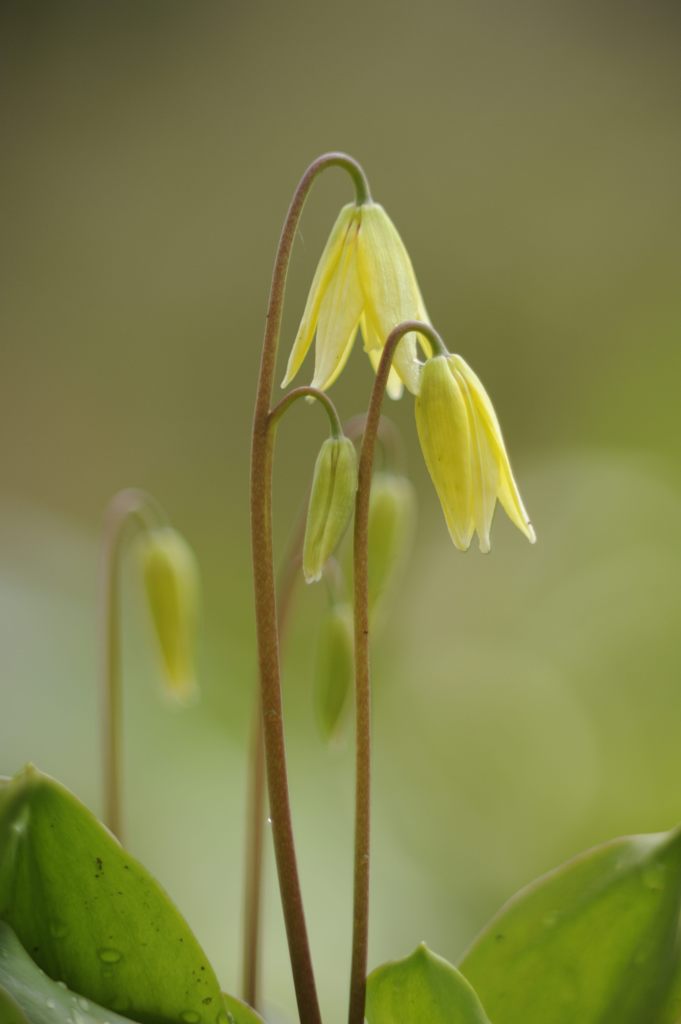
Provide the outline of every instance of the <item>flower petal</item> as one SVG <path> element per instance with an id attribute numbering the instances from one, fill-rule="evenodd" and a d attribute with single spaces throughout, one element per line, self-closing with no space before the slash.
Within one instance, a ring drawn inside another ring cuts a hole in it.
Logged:
<path id="1" fill-rule="evenodd" d="M 417 356 L 417 348 L 416 335 L 411 333 L 406 335 L 398 344 L 393 356 L 391 374 L 395 373 L 413 394 L 417 394 L 420 386 L 420 379 L 421 363 Z M 367 337 L 372 340 L 364 346 L 370 357 L 375 353 L 377 357 L 376 362 L 372 360 L 372 364 L 376 366 L 381 354 L 388 334 L 378 346 L 376 341 L 380 336 L 378 327 L 370 312 L 366 308 L 362 318 L 366 324 Z"/>
<path id="2" fill-rule="evenodd" d="M 404 389 L 402 380 L 392 365 L 389 372 L 386 388 L 386 391 L 389 397 L 394 400 L 399 400 L 402 396 Z M 366 351 L 375 373 L 377 372 L 381 357 L 382 351 L 374 348 Z"/>
<path id="3" fill-rule="evenodd" d="M 471 437 L 472 472 L 472 509 L 473 519 L 478 536 L 480 550 L 484 553 L 490 552 L 490 531 L 498 494 L 500 474 L 496 455 L 471 395 L 471 390 L 465 378 L 453 364 L 450 358 L 450 368 L 464 395 L 468 414 Z"/>
<path id="4" fill-rule="evenodd" d="M 377 339 L 382 348 L 392 328 L 407 320 L 425 319 L 427 315 L 410 258 L 394 225 L 380 204 L 370 203 L 362 206 L 358 243 L 358 268 L 366 315 L 372 329 L 372 341 Z M 420 365 L 417 358 L 416 335 L 410 334 L 401 342 L 395 355 L 394 364 L 404 383 L 413 393 L 417 393 L 419 385 Z"/>
<path id="5" fill-rule="evenodd" d="M 511 520 L 525 535 L 532 544 L 536 541 L 536 534 L 523 504 L 512 470 L 497 417 L 486 390 L 475 373 L 460 356 L 454 354 L 451 358 L 452 365 L 457 369 L 468 384 L 471 399 L 489 443 L 498 467 L 498 484 L 497 493 L 500 503 Z"/>
<path id="6" fill-rule="evenodd" d="M 341 372 L 349 355 L 359 324 L 362 311 L 362 296 L 357 269 L 357 239 L 358 223 L 355 219 L 350 225 L 344 239 L 337 267 L 321 303 L 317 328 L 315 351 L 315 369 L 312 385 L 323 390 L 328 389 Z"/>
<path id="7" fill-rule="evenodd" d="M 441 355 L 428 360 L 423 366 L 420 391 L 415 400 L 416 425 L 424 458 L 440 500 L 452 540 L 460 550 L 468 550 L 474 529 L 472 502 L 471 440 L 469 417 L 463 392 L 450 370 L 448 359 Z"/>
<path id="8" fill-rule="evenodd" d="M 298 372 L 312 341 L 319 317 L 322 301 L 337 270 L 345 238 L 353 221 L 358 219 L 359 208 L 354 204 L 348 204 L 342 208 L 334 225 L 318 263 L 308 296 L 305 308 L 289 359 L 285 376 L 281 386 L 286 388 Z"/>

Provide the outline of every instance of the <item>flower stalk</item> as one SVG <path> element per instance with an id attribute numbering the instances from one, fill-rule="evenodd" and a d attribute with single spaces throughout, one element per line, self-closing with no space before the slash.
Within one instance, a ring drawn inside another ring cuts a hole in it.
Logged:
<path id="1" fill-rule="evenodd" d="M 243 940 L 242 991 L 244 1001 L 257 1010 L 260 1006 L 261 957 L 260 950 L 266 805 L 265 757 L 261 705 L 258 697 L 254 712 L 249 751 L 245 860 L 245 884 Z M 280 652 L 284 645 L 295 588 L 301 569 L 308 502 L 306 498 L 294 528 L 278 573 L 276 602 Z M 387 460 L 401 466 L 404 460 L 401 435 L 391 421 L 381 416 L 377 438 Z M 366 419 L 363 413 L 343 423 L 339 431 L 334 428 L 335 407 L 329 400 L 327 406 L 333 436 L 343 435 L 358 443 L 363 435 Z M 328 398 L 310 387 L 301 387 L 288 393 L 271 412 L 271 419 L 278 418 L 295 399 L 307 396 Z M 333 565 L 332 560 L 325 569 L 325 579 L 329 580 L 328 571 Z"/>
<path id="2" fill-rule="evenodd" d="M 305 201 L 316 178 L 326 168 L 337 166 L 349 173 L 355 185 L 358 204 L 367 200 L 369 192 L 365 176 L 357 163 L 343 154 L 331 153 L 316 159 L 304 174 L 294 194 L 283 227 L 275 260 L 263 342 L 253 424 L 251 458 L 251 525 L 257 645 L 269 799 L 275 855 L 298 1009 L 302 1024 L 322 1024 L 311 958 L 296 859 L 288 788 L 279 660 L 279 634 L 277 622 L 272 535 L 272 472 L 276 429 L 270 414 L 282 317 L 286 279 L 295 235 Z"/>
<path id="3" fill-rule="evenodd" d="M 127 489 L 117 493 L 110 502 L 105 513 L 104 534 L 100 571 L 99 627 L 101 655 L 101 709 L 102 765 L 104 803 L 104 822 L 117 839 L 122 840 L 123 826 L 121 783 L 122 709 L 120 614 L 120 570 L 124 543 L 131 523 L 145 530 L 167 523 L 164 513 L 150 495 L 138 489 Z"/>
<path id="4" fill-rule="evenodd" d="M 377 370 L 365 423 L 359 461 L 353 541 L 355 649 L 356 764 L 353 905 L 353 933 L 348 1024 L 364 1024 L 368 946 L 370 860 L 371 716 L 371 699 L 369 649 L 369 591 L 368 568 L 369 512 L 374 453 L 382 405 L 395 352 L 402 338 L 412 331 L 424 335 L 438 351 L 443 345 L 438 333 L 429 325 L 418 321 L 405 321 L 393 329 L 385 342 Z"/>
<path id="5" fill-rule="evenodd" d="M 257 1011 L 260 1006 L 260 935 L 262 908 L 266 794 L 266 773 L 263 724 L 260 698 L 258 694 L 255 704 L 249 755 L 246 838 L 243 944 L 242 991 L 244 1000 Z M 281 650 L 286 633 L 293 596 L 302 560 L 302 547 L 306 518 L 306 507 L 300 516 L 282 564 L 277 583 L 277 621 Z"/>

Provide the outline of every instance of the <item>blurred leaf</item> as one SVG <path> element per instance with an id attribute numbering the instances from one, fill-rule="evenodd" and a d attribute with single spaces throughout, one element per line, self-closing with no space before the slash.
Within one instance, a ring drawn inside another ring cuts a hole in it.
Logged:
<path id="1" fill-rule="evenodd" d="M 10 924 L 30 956 L 51 978 L 62 981 L 72 990 L 93 1001 L 146 1022 L 175 1021 L 196 1024 L 214 1007 L 221 1006 L 222 996 L 215 974 L 186 923 L 157 883 L 70 792 L 30 766 L 0 790 L 0 917 Z"/>
<path id="2" fill-rule="evenodd" d="M 347 603 L 338 603 L 331 606 L 322 620 L 319 631 L 315 677 L 317 714 L 323 737 L 328 740 L 337 732 L 340 720 L 346 705 L 354 674 L 354 646 L 352 610 Z"/>
<path id="3" fill-rule="evenodd" d="M 31 959 L 21 945 L 11 928 L 5 922 L 0 922 L 0 1023 L 5 1024 L 79 1024 L 130 1024 L 129 1020 L 93 1003 L 76 994 L 49 978 Z M 23 1011 L 14 1016 L 6 1015 L 2 999 L 3 992 L 9 993 L 16 1005 Z"/>
<path id="4" fill-rule="evenodd" d="M 681 831 L 656 835 L 622 838 L 583 854 L 520 892 L 488 926 L 462 961 L 461 969 L 480 995 L 494 1024 L 631 1024 L 655 1021 L 670 984 L 674 963 L 681 894 Z"/>
<path id="5" fill-rule="evenodd" d="M 459 972 L 445 960 L 430 952 L 422 943 L 410 956 L 403 960 L 388 963 L 371 972 L 367 981 L 366 1017 L 368 1024 L 491 1024 L 473 988 Z"/>
<path id="6" fill-rule="evenodd" d="M 4 989 L 0 987 L 0 1021 L 4 1024 L 30 1024 L 30 1023 L 16 1002 Z"/>

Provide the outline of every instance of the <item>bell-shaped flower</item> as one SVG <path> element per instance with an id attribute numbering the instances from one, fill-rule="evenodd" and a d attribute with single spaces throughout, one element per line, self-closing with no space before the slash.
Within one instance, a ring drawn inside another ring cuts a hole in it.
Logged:
<path id="1" fill-rule="evenodd" d="M 361 205 L 349 204 L 341 210 L 318 264 L 301 322 L 292 349 L 282 387 L 288 386 L 298 372 L 315 336 L 315 367 L 312 385 L 322 390 L 328 389 L 343 370 L 358 330 L 362 333 L 365 348 L 375 368 L 390 331 L 401 322 L 414 319 L 428 322 L 428 318 L 409 256 L 393 223 L 380 205 L 370 201 Z M 391 397 L 400 397 L 403 383 L 414 395 L 418 392 L 421 364 L 417 355 L 419 344 L 426 355 L 431 354 L 428 340 L 412 333 L 401 341 L 394 356 L 388 390 Z"/>
<path id="2" fill-rule="evenodd" d="M 164 671 L 165 687 L 168 694 L 181 703 L 189 703 L 197 694 L 194 659 L 199 600 L 199 580 L 197 563 L 192 550 L 182 536 L 174 528 L 164 526 L 149 530 L 142 539 L 142 561 L 145 589 L 153 623 L 159 644 Z"/>
<path id="3" fill-rule="evenodd" d="M 497 418 L 488 395 L 479 379 L 459 355 L 440 355 L 426 361 L 422 369 L 421 386 L 415 405 L 417 429 L 425 461 L 439 497 L 453 543 L 462 550 L 468 550 L 473 534 L 477 531 L 481 552 L 490 550 L 490 530 L 497 498 L 513 523 L 534 543 L 536 537 L 515 482 Z"/>

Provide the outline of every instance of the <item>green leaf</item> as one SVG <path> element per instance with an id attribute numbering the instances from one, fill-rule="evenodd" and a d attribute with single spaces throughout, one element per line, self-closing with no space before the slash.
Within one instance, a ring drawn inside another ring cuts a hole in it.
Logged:
<path id="1" fill-rule="evenodd" d="M 5 990 L 0 987 L 0 1021 L 3 1024 L 31 1024 L 23 1013 L 18 1005 L 10 995 Z"/>
<path id="2" fill-rule="evenodd" d="M 26 953 L 12 930 L 7 924 L 0 922 L 0 1023 L 5 1024 L 105 1024 L 130 1024 L 129 1020 L 93 1003 L 70 991 L 64 986 L 47 977 Z M 16 1008 L 15 1016 L 6 1015 L 2 999 L 3 992 L 12 999 Z"/>
<path id="3" fill-rule="evenodd" d="M 588 852 L 529 886 L 508 903 L 477 940 L 459 966 L 479 994 L 494 1024 L 646 1024 L 656 1021 L 668 990 L 675 962 L 675 945 L 681 898 L 681 831 L 657 835 L 622 838 Z"/>
<path id="4" fill-rule="evenodd" d="M 263 1020 L 253 1009 L 234 997 L 225 994 L 223 997 L 223 1004 L 226 1012 L 226 1016 L 223 1023 L 222 1017 L 217 1024 L 263 1024 Z"/>
<path id="5" fill-rule="evenodd" d="M 681 952 L 678 952 L 676 959 L 675 968 L 673 976 L 673 980 L 666 999 L 661 1015 L 657 1024 L 681 1024 Z"/>
<path id="6" fill-rule="evenodd" d="M 430 952 L 422 943 L 409 958 L 383 965 L 372 972 L 367 979 L 366 1017 L 368 1024 L 491 1024 L 473 988 L 459 972 L 445 960 Z"/>
<path id="7" fill-rule="evenodd" d="M 53 780 L 30 767 L 0 789 L 0 918 L 10 924 L 27 952 L 49 976 L 89 999 L 147 1024 L 215 1024 L 223 998 L 215 974 L 189 928 L 162 889 L 73 795 Z"/>

